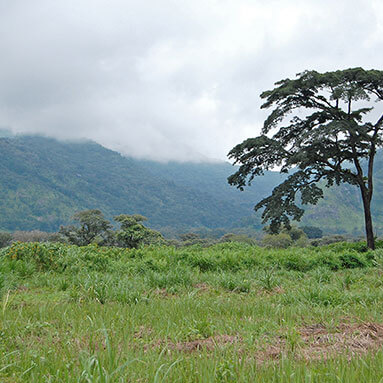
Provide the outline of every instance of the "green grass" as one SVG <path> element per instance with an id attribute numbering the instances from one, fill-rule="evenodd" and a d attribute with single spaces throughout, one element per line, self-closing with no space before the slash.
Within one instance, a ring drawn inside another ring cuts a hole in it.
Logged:
<path id="1" fill-rule="evenodd" d="M 363 325 L 383 323 L 383 250 L 368 251 L 360 244 L 339 244 L 321 248 L 269 250 L 242 244 L 229 243 L 206 248 L 175 249 L 168 247 L 151 247 L 135 250 L 100 248 L 96 246 L 79 247 L 57 244 L 18 244 L 0 251 L 0 382 L 261 382 L 383 382 L 383 355 L 380 342 L 383 336 L 379 331 L 372 347 L 363 346 Z M 324 354 L 314 357 L 316 335 L 305 336 L 307 330 L 319 328 L 324 332 L 318 350 Z M 335 352 L 328 346 L 343 328 L 346 346 L 338 345 Z M 362 346 L 355 348 L 357 341 Z"/>

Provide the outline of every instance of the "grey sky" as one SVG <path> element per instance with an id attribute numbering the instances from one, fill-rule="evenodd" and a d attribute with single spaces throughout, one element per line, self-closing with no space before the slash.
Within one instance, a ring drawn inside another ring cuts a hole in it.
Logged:
<path id="1" fill-rule="evenodd" d="M 88 138 L 128 155 L 159 160 L 187 160 L 224 159 L 229 150 L 244 139 L 259 133 L 266 112 L 259 109 L 261 92 L 272 87 L 274 82 L 307 69 L 323 71 L 359 66 L 380 69 L 383 62 L 383 2 L 371 0 L 252 0 L 64 0 L 0 0 L 0 125 L 16 132 L 40 133 L 64 139 Z"/>

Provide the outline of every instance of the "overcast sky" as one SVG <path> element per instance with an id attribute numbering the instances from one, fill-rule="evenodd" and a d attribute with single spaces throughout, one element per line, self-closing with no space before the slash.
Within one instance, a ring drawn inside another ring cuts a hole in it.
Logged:
<path id="1" fill-rule="evenodd" d="M 38 133 L 64 139 L 92 139 L 107 147 L 131 156 L 159 160 L 191 160 L 224 159 L 231 148 L 244 139 L 258 134 L 267 112 L 260 110 L 260 92 L 273 87 L 274 82 L 307 69 L 325 71 L 361 66 L 367 69 L 383 69 L 383 2 L 379 0 L 150 0 L 0 0 L 0 126 L 18 132 Z"/>

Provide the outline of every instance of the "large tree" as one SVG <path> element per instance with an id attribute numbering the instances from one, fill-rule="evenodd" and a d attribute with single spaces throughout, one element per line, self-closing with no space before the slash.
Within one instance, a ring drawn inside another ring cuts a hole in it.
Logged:
<path id="1" fill-rule="evenodd" d="M 106 219 L 101 211 L 96 209 L 91 209 L 78 212 L 73 215 L 72 219 L 77 222 L 77 225 L 61 226 L 59 232 L 62 236 L 71 243 L 80 246 L 85 246 L 91 243 L 95 242 L 101 245 L 109 245 L 113 243 L 113 235 L 111 223 Z"/>
<path id="2" fill-rule="evenodd" d="M 273 108 L 265 122 L 260 136 L 248 139 L 233 148 L 228 155 L 235 163 L 240 165 L 237 171 L 229 177 L 228 182 L 242 190 L 244 186 L 249 185 L 255 176 L 263 175 L 265 170 L 280 168 L 281 173 L 288 173 L 286 179 L 272 191 L 271 195 L 263 199 L 255 205 L 256 210 L 263 208 L 262 218 L 264 223 L 270 221 L 270 227 L 276 233 L 282 224 L 288 226 L 291 219 L 299 221 L 304 212 L 301 205 L 316 204 L 323 195 L 322 184 L 329 187 L 335 184 L 346 183 L 356 186 L 360 189 L 363 203 L 367 244 L 369 248 L 374 249 L 374 238 L 371 211 L 371 202 L 373 194 L 373 175 L 374 161 L 377 149 L 383 146 L 383 114 L 374 108 L 377 102 L 383 101 L 383 71 L 353 68 L 345 70 L 323 73 L 308 71 L 298 74 L 296 79 L 285 79 L 276 83 L 276 88 L 261 93 L 261 98 L 266 100 L 261 108 Z"/>

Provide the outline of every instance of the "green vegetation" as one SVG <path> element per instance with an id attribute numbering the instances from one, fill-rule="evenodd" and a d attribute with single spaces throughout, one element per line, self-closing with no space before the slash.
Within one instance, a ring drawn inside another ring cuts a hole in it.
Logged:
<path id="1" fill-rule="evenodd" d="M 93 209 L 77 212 L 72 218 L 73 220 L 78 222 L 78 226 L 73 225 L 67 226 L 61 226 L 59 233 L 70 243 L 80 246 L 84 246 L 92 243 L 96 243 L 100 245 L 108 245 L 113 242 L 112 224 L 108 220 L 104 218 L 103 214 L 100 210 Z"/>
<path id="2" fill-rule="evenodd" d="M 147 220 L 147 218 L 141 215 L 131 215 L 123 214 L 116 217 L 115 216 L 115 220 L 120 223 L 120 228 L 115 235 L 117 244 L 122 247 L 131 248 L 137 248 L 143 244 L 150 244 L 159 243 L 163 242 L 163 238 L 160 233 L 145 227 L 142 222 Z"/>
<path id="3" fill-rule="evenodd" d="M 5 382 L 290 382 L 379 382 L 383 377 L 383 285 L 381 275 L 383 271 L 383 242 L 377 241 L 378 250 L 368 250 L 365 243 L 337 243 L 319 248 L 266 249 L 243 243 L 227 242 L 204 248 L 198 245 L 179 249 L 167 246 L 152 246 L 129 249 L 91 245 L 82 247 L 57 243 L 14 243 L 0 252 L 0 381 Z"/>
<path id="4" fill-rule="evenodd" d="M 229 163 L 213 164 L 202 168 L 206 178 L 211 177 L 213 186 L 206 190 L 205 184 L 191 186 L 167 177 L 164 172 L 156 171 L 154 163 L 141 162 L 121 155 L 91 142 L 67 143 L 41 137 L 0 138 L 0 225 L 0 229 L 6 231 L 39 229 L 45 231 L 57 231 L 60 225 L 70 224 L 70 217 L 78 211 L 100 209 L 109 220 L 122 212 L 129 214 L 139 214 L 148 217 L 151 226 L 155 229 L 169 227 L 182 233 L 194 227 L 231 227 L 243 218 L 252 214 L 252 202 L 243 200 L 244 195 L 238 191 L 233 192 L 226 182 L 226 178 L 233 169 Z M 194 177 L 194 172 L 185 170 L 185 176 Z M 258 228 L 262 227 L 258 218 Z"/>
<path id="5" fill-rule="evenodd" d="M 332 72 L 320 73 L 314 71 L 305 71 L 297 75 L 296 80 L 285 79 L 276 83 L 274 89 L 263 92 L 260 97 L 266 100 L 261 108 L 274 108 L 266 120 L 260 136 L 246 140 L 232 149 L 228 156 L 241 166 L 229 179 L 229 183 L 241 189 L 250 184 L 254 177 L 263 175 L 265 170 L 269 170 L 279 166 L 282 174 L 291 173 L 281 184 L 275 187 L 270 195 L 256 204 L 255 210 L 263 209 L 262 215 L 263 223 L 270 221 L 270 227 L 276 234 L 282 225 L 289 226 L 291 219 L 299 222 L 304 212 L 301 205 L 316 204 L 324 195 L 322 186 L 328 187 L 345 183 L 359 188 L 362 200 L 367 244 L 370 249 L 375 248 L 371 209 L 374 182 L 373 175 L 377 150 L 383 147 L 383 114 L 379 112 L 377 117 L 369 113 L 375 109 L 372 99 L 377 103 L 383 101 L 383 71 L 354 68 Z"/>
<path id="6" fill-rule="evenodd" d="M 187 163 L 173 163 L 165 164 L 131 159 L 91 142 L 71 143 L 40 137 L 20 137 L 0 138 L 0 230 L 9 232 L 16 230 L 28 231 L 36 229 L 47 232 L 57 231 L 61 225 L 70 225 L 70 217 L 78 211 L 93 209 L 100 209 L 108 220 L 121 213 L 140 214 L 148 217 L 148 225 L 170 238 L 192 230 L 202 237 L 219 238 L 229 232 L 240 235 L 253 236 L 262 231 L 261 214 L 252 214 L 254 202 L 266 197 L 271 190 L 287 177 L 276 172 L 265 172 L 265 176 L 254 180 L 252 187 L 242 192 L 228 185 L 226 179 L 235 169 L 228 163 L 193 164 Z M 307 206 L 302 225 L 319 227 L 326 234 L 350 234 L 356 236 L 363 234 L 363 213 L 357 188 L 343 184 L 324 190 L 325 197 L 315 206 Z M 372 207 L 377 234 L 381 235 L 383 228 L 383 153 L 377 152 L 375 176 L 375 192 Z"/>

